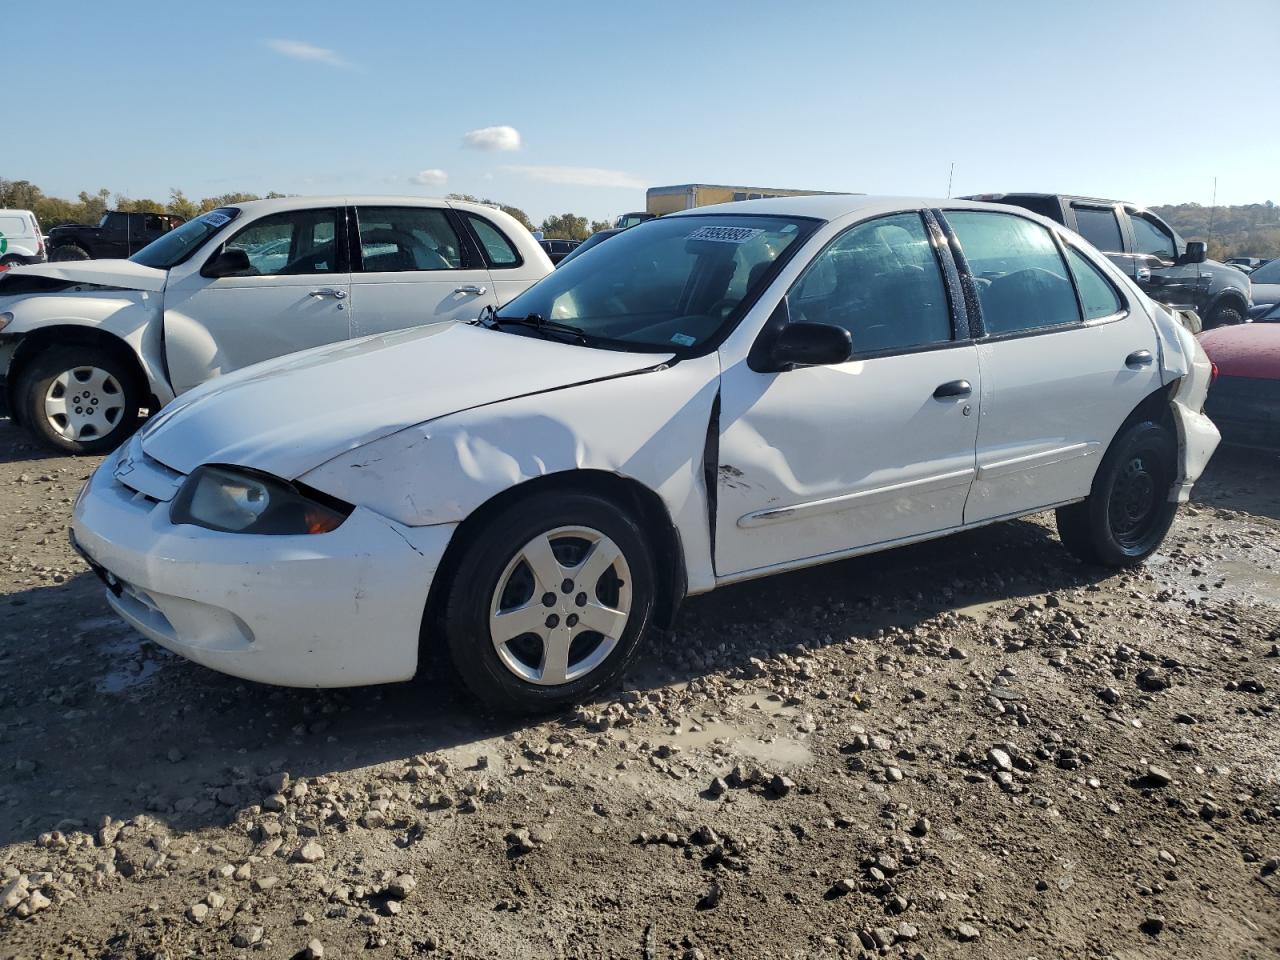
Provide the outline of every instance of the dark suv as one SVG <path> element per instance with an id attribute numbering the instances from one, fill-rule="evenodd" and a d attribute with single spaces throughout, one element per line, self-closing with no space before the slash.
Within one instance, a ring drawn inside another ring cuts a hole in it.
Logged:
<path id="1" fill-rule="evenodd" d="M 96 226 L 73 224 L 55 227 L 49 232 L 48 247 L 48 260 L 59 261 L 130 257 L 145 246 L 184 222 L 183 217 L 167 214 L 107 211 Z"/>
<path id="2" fill-rule="evenodd" d="M 1016 205 L 1047 217 L 1079 233 L 1127 273 L 1153 299 L 1171 306 L 1195 309 L 1205 329 L 1247 322 L 1251 303 L 1250 277 L 1232 267 L 1208 259 L 1203 241 L 1185 241 L 1159 216 L 1130 203 L 1077 196 L 1029 193 L 981 194 L 968 199 Z"/>

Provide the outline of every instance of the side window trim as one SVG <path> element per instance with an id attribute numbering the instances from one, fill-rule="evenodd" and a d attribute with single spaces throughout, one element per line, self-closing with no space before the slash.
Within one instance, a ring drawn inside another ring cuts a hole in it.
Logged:
<path id="1" fill-rule="evenodd" d="M 1055 229 L 1048 228 L 1029 217 L 1022 216 L 1016 209 L 1005 211 L 973 211 L 1013 217 L 1029 221 L 1035 226 L 1048 231 L 1053 239 L 1055 248 L 1064 270 L 1072 286 L 1079 316 L 1076 320 L 998 334 L 991 334 L 986 328 L 985 321 L 981 319 L 981 303 L 977 302 L 976 307 L 982 329 L 979 339 L 985 343 L 999 342 L 1085 327 L 1085 313 L 1075 278 L 1065 254 L 1062 240 Z M 972 288 L 974 299 L 978 300 L 976 283 L 958 240 L 954 238 L 954 250 L 962 267 L 962 275 L 968 279 L 968 286 Z M 938 209 L 950 237 L 956 237 L 945 217 L 945 210 Z"/>
<path id="2" fill-rule="evenodd" d="M 524 259 L 519 249 L 507 233 L 486 217 L 471 211 L 457 211 L 455 208 L 454 213 L 463 224 L 468 241 L 478 252 L 480 262 L 489 270 L 506 270 L 519 268 L 524 265 Z M 484 222 L 506 240 L 516 258 L 513 263 L 496 264 L 489 255 L 487 249 L 475 230 L 473 218 Z"/>
<path id="3" fill-rule="evenodd" d="M 938 268 L 946 295 L 951 334 L 951 340 L 874 351 L 858 350 L 856 342 L 849 362 L 953 348 L 969 344 L 967 313 L 962 324 L 953 299 L 946 267 L 951 251 L 947 248 L 945 257 L 935 238 L 932 225 L 928 214 L 932 212 L 923 208 L 907 208 L 884 213 L 853 223 L 839 232 L 817 251 L 786 292 L 783 298 L 789 300 L 796 289 L 804 280 L 809 269 L 823 257 L 828 251 L 852 231 L 881 220 L 906 215 L 914 215 L 921 220 Z"/>
<path id="4" fill-rule="evenodd" d="M 1132 303 L 1124 290 L 1114 282 L 1107 272 L 1096 264 L 1081 247 L 1071 242 L 1066 237 L 1059 237 L 1059 242 L 1063 249 L 1062 253 L 1068 267 L 1069 274 L 1076 289 L 1082 317 L 1081 326 L 1098 326 L 1117 321 L 1128 317 L 1133 308 Z M 1092 266 L 1114 294 L 1120 304 L 1120 310 L 1095 318 L 1089 318 L 1079 286 L 1079 282 L 1066 254 L 1070 249 Z"/>

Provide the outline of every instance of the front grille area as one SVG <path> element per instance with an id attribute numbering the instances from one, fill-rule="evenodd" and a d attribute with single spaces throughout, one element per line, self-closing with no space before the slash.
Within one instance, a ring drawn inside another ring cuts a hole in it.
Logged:
<path id="1" fill-rule="evenodd" d="M 149 456 L 142 450 L 140 441 L 136 436 L 129 444 L 114 468 L 114 479 L 126 488 L 154 503 L 171 501 L 185 479 L 184 475 L 165 466 Z"/>

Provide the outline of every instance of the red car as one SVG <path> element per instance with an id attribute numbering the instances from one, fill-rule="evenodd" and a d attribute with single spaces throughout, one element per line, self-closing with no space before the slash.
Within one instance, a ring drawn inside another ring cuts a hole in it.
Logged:
<path id="1" fill-rule="evenodd" d="M 1252 323 L 1214 329 L 1199 336 L 1200 343 L 1215 367 L 1217 375 L 1208 395 L 1204 410 L 1219 428 L 1225 442 L 1280 450 L 1280 324 Z"/>

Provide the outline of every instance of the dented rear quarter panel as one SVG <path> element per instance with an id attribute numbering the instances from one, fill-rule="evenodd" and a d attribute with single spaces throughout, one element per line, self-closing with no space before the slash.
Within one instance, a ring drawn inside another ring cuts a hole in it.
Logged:
<path id="1" fill-rule="evenodd" d="M 714 587 L 704 457 L 708 426 L 719 385 L 719 361 L 715 353 L 657 369 L 496 402 L 424 422 L 336 457 L 301 477 L 302 482 L 337 497 L 366 506 L 409 527 L 460 522 L 493 497 L 538 477 L 578 470 L 606 471 L 642 484 L 660 496 L 680 537 L 691 595 Z"/>

